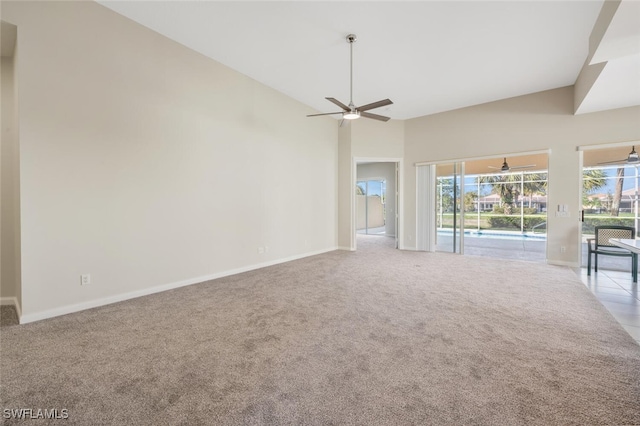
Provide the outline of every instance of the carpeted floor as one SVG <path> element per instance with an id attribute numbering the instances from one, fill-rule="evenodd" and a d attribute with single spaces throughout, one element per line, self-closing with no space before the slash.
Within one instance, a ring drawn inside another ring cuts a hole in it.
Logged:
<path id="1" fill-rule="evenodd" d="M 391 239 L 359 235 L 357 253 L 337 251 L 255 271 L 27 325 L 11 325 L 0 327 L 0 408 L 67 409 L 68 419 L 58 423 L 90 425 L 238 424 L 485 425 L 565 425 L 640 424 L 640 347 L 617 323 L 569 269 L 535 263 L 433 253 L 394 251 Z M 4 418 L 6 424 L 24 424 Z"/>
<path id="2" fill-rule="evenodd" d="M 0 327 L 13 325 L 17 325 L 19 322 L 18 316 L 15 307 L 11 305 L 0 305 Z M 1 332 L 0 335 L 1 338 Z"/>

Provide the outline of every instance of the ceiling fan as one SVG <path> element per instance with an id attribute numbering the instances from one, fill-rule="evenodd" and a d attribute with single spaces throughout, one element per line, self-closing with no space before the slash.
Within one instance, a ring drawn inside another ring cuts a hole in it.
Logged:
<path id="1" fill-rule="evenodd" d="M 355 106 L 352 99 L 353 97 L 353 44 L 357 39 L 356 34 L 348 34 L 346 39 L 350 46 L 350 100 L 349 105 L 346 105 L 334 98 L 330 97 L 326 97 L 327 100 L 342 108 L 342 111 L 336 112 L 316 114 L 307 115 L 307 117 L 341 114 L 343 120 L 340 124 L 341 126 L 344 120 L 351 120 L 363 117 L 387 122 L 391 118 L 384 116 L 366 112 L 370 110 L 392 104 L 394 103 L 390 99 L 385 99 L 358 107 Z"/>
<path id="2" fill-rule="evenodd" d="M 632 150 L 631 151 L 626 159 L 623 159 L 605 162 L 600 162 L 597 164 L 616 164 L 621 163 L 632 164 L 636 164 L 640 162 L 640 157 L 636 151 L 635 150 L 635 146 L 632 146 Z"/>
<path id="3" fill-rule="evenodd" d="M 507 162 L 505 157 L 504 157 L 502 167 L 488 166 L 488 167 L 492 169 L 496 169 L 501 171 L 505 173 L 511 171 L 511 170 L 522 169 L 531 168 L 536 166 L 534 165 L 530 165 L 516 166 L 510 167 Z"/>

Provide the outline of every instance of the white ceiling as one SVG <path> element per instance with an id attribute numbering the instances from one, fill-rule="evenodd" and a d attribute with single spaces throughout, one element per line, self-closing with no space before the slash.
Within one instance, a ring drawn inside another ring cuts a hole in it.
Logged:
<path id="1" fill-rule="evenodd" d="M 214 59 L 321 112 L 329 112 L 339 110 L 323 98 L 334 97 L 345 103 L 349 103 L 349 46 L 345 39 L 346 34 L 355 33 L 359 39 L 354 45 L 354 104 L 361 105 L 389 97 L 395 104 L 371 111 L 398 119 L 406 119 L 570 85 L 574 83 L 588 55 L 589 37 L 603 4 L 602 0 L 574 1 L 477 1 L 337 1 L 319 2 L 307 1 L 259 2 L 237 1 L 99 1 L 105 6 L 180 43 Z"/>
<path id="2" fill-rule="evenodd" d="M 611 22 L 594 51 L 590 64 L 606 62 L 604 68 L 593 85 L 588 95 L 579 107 L 577 113 L 586 113 L 630 106 L 640 105 L 640 1 L 634 0 L 626 0 L 621 2 Z"/>

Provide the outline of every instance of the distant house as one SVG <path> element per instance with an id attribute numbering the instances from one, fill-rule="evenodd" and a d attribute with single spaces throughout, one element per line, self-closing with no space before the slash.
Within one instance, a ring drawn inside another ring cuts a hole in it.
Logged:
<path id="1" fill-rule="evenodd" d="M 522 202 L 525 208 L 535 208 L 538 213 L 547 212 L 547 195 L 522 195 L 517 198 L 516 203 L 518 206 Z M 492 211 L 495 205 L 500 206 L 502 203 L 500 196 L 496 194 L 491 194 L 483 197 L 479 197 L 474 203 L 476 212 L 478 208 L 482 211 Z"/>
<path id="2" fill-rule="evenodd" d="M 583 206 L 583 209 L 598 213 L 609 210 L 613 199 L 613 194 L 598 193 L 600 194 L 593 194 L 586 197 L 590 200 L 599 200 L 599 204 L 594 202 Z M 620 212 L 634 212 L 635 206 L 634 202 L 637 198 L 635 187 L 622 191 L 622 194 L 620 204 Z"/>

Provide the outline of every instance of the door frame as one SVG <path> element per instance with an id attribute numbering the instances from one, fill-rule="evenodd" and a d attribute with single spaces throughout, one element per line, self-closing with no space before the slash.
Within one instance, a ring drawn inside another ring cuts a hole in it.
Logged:
<path id="1" fill-rule="evenodd" d="M 578 247 L 578 266 L 582 269 L 583 249 L 582 245 L 583 233 L 583 222 L 582 218 L 583 211 L 582 204 L 583 182 L 584 154 L 585 151 L 598 150 L 612 148 L 639 146 L 640 141 L 630 141 L 605 143 L 590 145 L 581 145 L 576 148 L 578 152 L 579 172 L 578 180 L 579 178 L 578 192 L 577 196 L 579 201 L 578 205 L 580 206 L 579 213 L 581 219 L 579 225 L 577 241 Z M 640 232 L 636 229 L 636 233 Z"/>
<path id="2" fill-rule="evenodd" d="M 396 157 L 352 157 L 351 195 L 351 222 L 350 226 L 351 232 L 351 251 L 357 250 L 356 227 L 356 193 L 355 189 L 357 182 L 357 169 L 358 163 L 395 163 L 396 167 L 396 209 L 395 213 L 396 227 L 396 249 L 404 250 L 404 241 L 403 236 L 404 232 L 403 221 L 403 210 L 401 192 L 404 187 L 404 174 L 403 159 Z"/>

